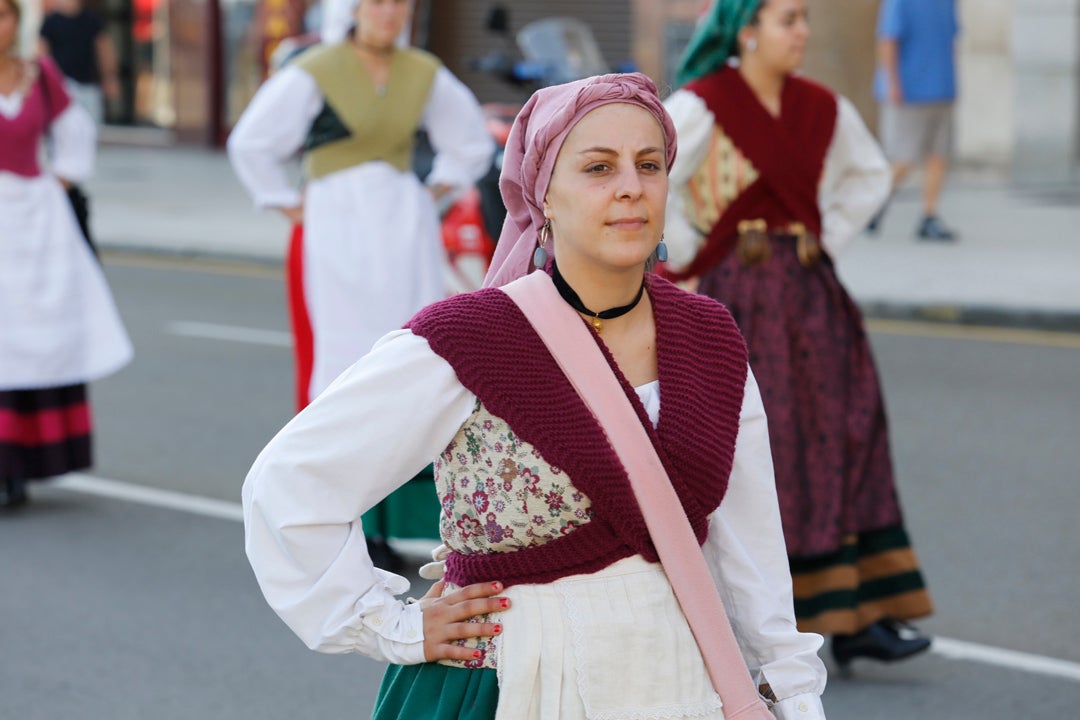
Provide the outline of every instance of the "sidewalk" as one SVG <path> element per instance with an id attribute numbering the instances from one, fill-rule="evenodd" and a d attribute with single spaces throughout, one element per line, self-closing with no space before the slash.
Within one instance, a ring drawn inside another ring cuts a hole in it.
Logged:
<path id="1" fill-rule="evenodd" d="M 840 276 L 858 303 L 873 315 L 1080 330 L 1080 189 L 1052 187 L 1041 192 L 1018 190 L 986 176 L 957 173 L 946 189 L 940 215 L 963 236 L 956 244 L 917 242 L 913 234 L 919 212 L 918 193 L 913 186 L 901 192 L 891 206 L 878 236 L 856 238 L 837 262 Z M 223 152 L 200 149 L 105 147 L 100 150 L 97 177 L 89 184 L 96 237 L 103 248 L 252 259 L 279 263 L 283 256 L 288 230 L 286 221 L 275 213 L 256 211 L 231 170 Z"/>

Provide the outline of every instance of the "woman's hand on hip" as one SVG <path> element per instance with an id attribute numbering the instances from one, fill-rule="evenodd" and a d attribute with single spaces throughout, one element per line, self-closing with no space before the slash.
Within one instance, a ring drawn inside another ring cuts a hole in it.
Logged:
<path id="1" fill-rule="evenodd" d="M 502 632 L 501 624 L 468 622 L 475 617 L 508 609 L 510 605 L 509 599 L 495 596 L 504 589 L 502 583 L 498 582 L 472 584 L 442 596 L 444 581 L 436 582 L 420 602 L 423 615 L 424 633 L 424 655 L 427 662 L 443 659 L 470 661 L 477 659 L 476 649 L 453 644 L 459 640 L 481 637 L 491 637 Z"/>
<path id="2" fill-rule="evenodd" d="M 303 224 L 303 205 L 299 205 L 294 207 L 278 207 L 277 209 L 288 219 L 295 224 Z"/>

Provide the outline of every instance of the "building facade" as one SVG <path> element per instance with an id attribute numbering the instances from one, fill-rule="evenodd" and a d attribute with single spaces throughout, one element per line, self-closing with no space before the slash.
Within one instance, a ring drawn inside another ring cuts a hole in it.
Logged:
<path id="1" fill-rule="evenodd" d="M 108 121 L 121 137 L 151 138 L 158 142 L 220 145 L 264 77 L 268 57 L 280 39 L 302 33 L 312 18 L 311 0 L 85 0 L 103 15 L 120 54 L 123 97 L 108 107 Z M 1080 182 L 1080 0 L 958 0 L 962 27 L 959 44 L 960 94 L 957 110 L 957 160 L 962 164 L 1010 174 L 1020 182 Z M 584 21 L 591 29 L 610 69 L 637 68 L 651 75 L 663 89 L 669 88 L 676 61 L 708 0 L 505 0 L 510 35 L 491 32 L 486 26 L 493 2 L 482 0 L 416 0 L 414 41 L 432 50 L 485 101 L 522 102 L 527 92 L 476 68 L 479 60 L 499 51 L 514 56 L 513 33 L 532 20 L 565 15 Z M 875 56 L 874 36 L 879 0 L 808 0 L 814 36 L 804 72 L 851 98 L 873 129 L 878 112 L 871 93 Z M 29 44 L 49 0 L 29 0 L 23 29 Z"/>

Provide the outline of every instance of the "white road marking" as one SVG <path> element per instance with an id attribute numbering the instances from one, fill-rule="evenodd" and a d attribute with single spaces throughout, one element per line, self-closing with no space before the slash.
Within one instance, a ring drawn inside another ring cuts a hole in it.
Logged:
<path id="1" fill-rule="evenodd" d="M 950 660 L 966 660 L 1043 675 L 1053 676 L 1072 681 L 1080 682 L 1080 663 L 1072 662 L 1024 652 L 1016 651 L 942 637 L 934 637 L 931 651 Z"/>
<path id="2" fill-rule="evenodd" d="M 169 333 L 180 336 L 255 344 L 279 347 L 292 347 L 292 336 L 286 332 L 199 322 L 178 321 L 169 324 L 167 328 Z"/>
<path id="3" fill-rule="evenodd" d="M 176 510 L 193 514 L 216 518 L 237 521 L 243 520 L 241 503 L 227 501 L 133 484 L 79 473 L 72 473 L 57 479 L 55 486 L 68 490 L 161 508 Z"/>
<path id="4" fill-rule="evenodd" d="M 86 474 L 74 473 L 57 479 L 53 484 L 62 489 L 226 520 L 243 521 L 241 503 L 221 500 L 137 485 Z M 1029 673 L 1060 678 L 1080 683 L 1080 663 L 943 637 L 935 636 L 930 652 L 950 660 L 976 662 Z M 411 540 L 406 542 L 394 541 L 395 548 L 407 555 L 428 558 L 435 542 Z"/>

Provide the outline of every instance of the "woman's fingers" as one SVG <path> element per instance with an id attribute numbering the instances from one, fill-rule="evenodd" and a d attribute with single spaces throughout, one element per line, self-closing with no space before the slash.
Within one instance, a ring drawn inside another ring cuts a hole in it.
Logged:
<path id="1" fill-rule="evenodd" d="M 447 626 L 447 640 L 459 640 L 475 638 L 488 638 L 502 633 L 502 623 L 486 623 L 464 622 L 454 624 Z"/>
<path id="2" fill-rule="evenodd" d="M 490 637 L 502 632 L 501 623 L 467 622 L 476 617 L 505 610 L 510 607 L 509 599 L 495 596 L 504 589 L 499 582 L 473 584 L 439 597 L 434 597 L 434 589 L 427 594 L 422 602 L 424 629 L 424 643 L 425 659 L 429 661 L 447 658 L 466 661 L 477 659 L 476 650 L 459 646 L 453 643 L 464 639 Z"/>
<path id="3" fill-rule="evenodd" d="M 483 653 L 476 648 L 459 645 L 456 641 L 478 638 L 488 638 L 502 633 L 502 623 L 488 623 L 462 622 L 444 626 L 444 636 L 439 641 L 429 638 L 425 638 L 424 648 L 426 661 L 433 661 L 441 659 L 452 659 L 466 662 L 483 658 Z"/>

